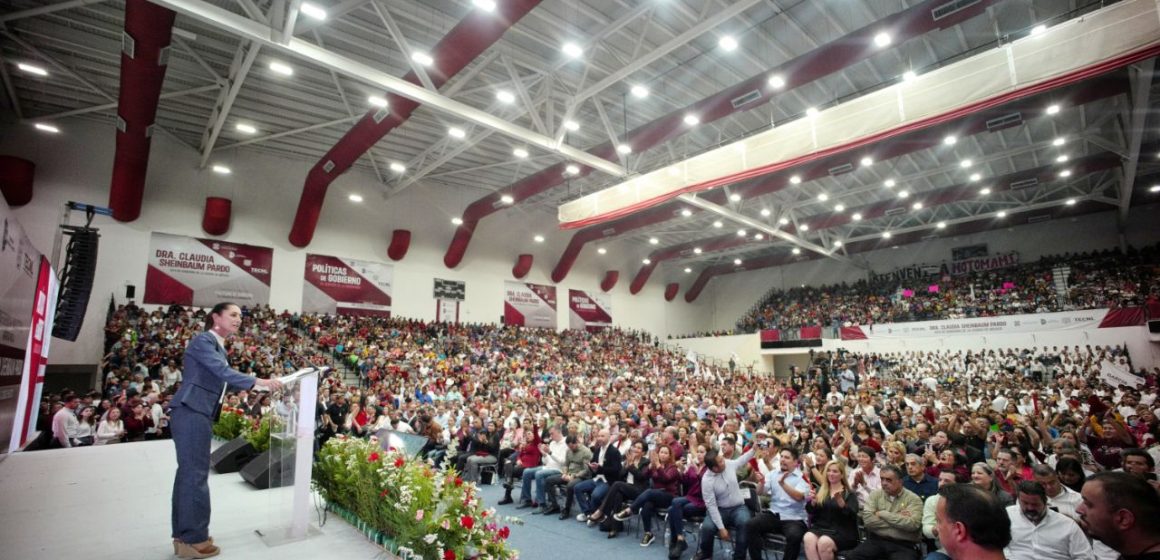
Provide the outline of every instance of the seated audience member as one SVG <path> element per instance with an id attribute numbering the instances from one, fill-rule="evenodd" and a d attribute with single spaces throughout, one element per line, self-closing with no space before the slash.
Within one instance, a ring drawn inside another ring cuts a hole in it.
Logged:
<path id="1" fill-rule="evenodd" d="M 922 534 L 929 544 L 933 543 L 935 549 L 927 555 L 926 560 L 945 560 L 949 558 L 938 539 L 937 506 L 941 497 L 937 493 L 925 499 L 923 507 L 922 526 Z M 957 484 L 957 477 L 953 471 L 945 470 L 939 473 L 938 484 L 939 490 L 947 486 Z"/>
<path id="2" fill-rule="evenodd" d="M 503 475 L 505 481 L 503 486 L 505 490 L 504 496 L 497 505 L 505 505 L 513 503 L 511 494 L 514 487 L 515 477 L 522 477 L 523 472 L 527 469 L 535 468 L 541 464 L 542 455 L 538 431 L 528 429 L 524 434 L 522 443 L 517 446 L 515 453 L 510 456 L 510 460 L 505 463 Z M 429 425 L 438 430 L 438 425 L 433 422 Z"/>
<path id="3" fill-rule="evenodd" d="M 1000 488 L 993 469 L 986 462 L 979 462 L 972 466 L 971 473 L 971 483 L 995 495 L 1005 507 L 1014 504 L 1014 499 L 1010 494 Z"/>
<path id="4" fill-rule="evenodd" d="M 1056 471 L 1046 464 L 1040 464 L 1033 469 L 1034 480 L 1044 488 L 1048 507 L 1073 520 L 1078 520 L 1076 509 L 1082 500 L 1081 495 L 1062 484 Z"/>
<path id="5" fill-rule="evenodd" d="M 735 459 L 727 459 L 716 450 L 708 451 L 705 458 L 707 468 L 702 478 L 702 494 L 706 504 L 707 516 L 701 526 L 699 538 L 700 545 L 693 560 L 713 559 L 713 549 L 715 537 L 725 541 L 733 540 L 733 560 L 744 560 L 746 553 L 745 527 L 752 517 L 740 489 L 737 473 L 738 469 L 752 457 L 753 449 Z"/>
<path id="6" fill-rule="evenodd" d="M 928 474 L 924 468 L 925 464 L 923 458 L 915 454 L 907 454 L 905 457 L 905 465 L 906 475 L 904 479 L 904 487 L 917 495 L 924 501 L 931 496 L 937 494 L 939 483 L 938 479 Z"/>
<path id="7" fill-rule="evenodd" d="M 761 560 L 764 534 L 775 533 L 783 535 L 786 540 L 784 555 L 789 558 L 797 558 L 800 552 L 803 538 L 807 530 L 806 499 L 810 492 L 810 484 L 803 476 L 800 468 L 799 453 L 795 447 L 785 447 L 780 452 L 778 469 L 771 472 L 764 482 L 763 490 L 770 498 L 768 510 L 760 512 L 747 523 L 744 530 L 751 560 Z"/>
<path id="8" fill-rule="evenodd" d="M 850 470 L 848 483 L 857 494 L 860 507 L 864 507 L 871 493 L 881 488 L 880 469 L 875 463 L 877 453 L 870 447 L 864 446 L 857 449 L 856 457 L 857 465 Z"/>
<path id="9" fill-rule="evenodd" d="M 901 470 L 890 465 L 882 467 L 880 477 L 882 487 L 872 493 L 860 511 L 866 531 L 866 539 L 847 555 L 852 560 L 875 560 L 886 558 L 893 560 L 914 560 L 917 556 L 916 546 L 922 541 L 921 527 L 922 503 L 918 496 L 903 487 Z"/>
<path id="10" fill-rule="evenodd" d="M 486 465 L 494 465 L 498 462 L 497 455 L 499 448 L 499 441 L 501 436 L 494 421 L 489 421 L 485 430 L 477 434 L 471 455 L 465 458 L 464 462 L 463 479 L 473 482 L 480 482 L 480 469 Z"/>
<path id="11" fill-rule="evenodd" d="M 1125 473 L 1113 472 L 1103 472 L 1092 476 L 1085 484 L 1082 491 L 1083 501 L 1077 509 L 1081 525 L 1086 533 L 1122 555 L 1123 560 L 1160 560 L 1160 495 L 1142 478 Z"/>
<path id="12" fill-rule="evenodd" d="M 677 560 L 688 547 L 684 533 L 684 519 L 695 517 L 703 517 L 706 512 L 701 486 L 703 476 L 707 469 L 705 461 L 707 449 L 704 443 L 696 446 L 690 454 L 687 468 L 682 475 L 682 483 L 686 490 L 685 495 L 674 499 L 668 510 L 667 517 L 671 538 L 669 545 L 669 560 Z"/>
<path id="13" fill-rule="evenodd" d="M 589 516 L 602 501 L 612 483 L 617 482 L 622 468 L 622 457 L 608 429 L 602 429 L 597 432 L 594 446 L 592 462 L 588 464 L 589 475 L 566 490 L 565 512 L 569 513 L 574 500 L 581 510 L 576 519 L 581 522 L 586 522 Z"/>
<path id="14" fill-rule="evenodd" d="M 1142 478 L 1147 481 L 1155 488 L 1160 491 L 1160 483 L 1157 482 L 1157 476 L 1155 472 L 1155 461 L 1151 455 L 1143 449 L 1135 448 L 1122 450 L 1122 471 Z"/>
<path id="15" fill-rule="evenodd" d="M 121 410 L 118 408 L 113 408 L 108 411 L 106 418 L 99 423 L 96 436 L 96 444 L 101 445 L 101 444 L 116 443 L 123 441 L 126 433 L 121 417 Z"/>
<path id="16" fill-rule="evenodd" d="M 549 430 L 549 443 L 540 443 L 540 449 L 543 460 L 542 465 L 525 469 L 521 475 L 522 483 L 519 509 L 546 505 L 546 496 L 544 482 L 548 477 L 560 473 L 564 469 L 566 456 L 568 448 L 560 426 L 552 426 Z M 536 502 L 532 501 L 532 487 L 535 482 Z"/>
<path id="17" fill-rule="evenodd" d="M 1010 519 L 1005 513 L 1004 507 L 994 494 L 972 484 L 953 484 L 941 488 L 936 509 L 937 528 L 936 533 L 943 549 L 952 560 L 1004 560 L 1004 549 L 1011 541 Z"/>
<path id="18" fill-rule="evenodd" d="M 584 479 L 591 476 L 591 471 L 589 467 L 593 457 L 592 452 L 587 446 L 581 444 L 576 436 L 569 435 L 565 440 L 567 446 L 564 469 L 560 474 L 547 477 L 544 481 L 547 503 L 540 512 L 545 515 L 550 515 L 562 512 L 560 519 L 570 518 L 571 498 L 567 502 L 568 510 L 562 511 L 555 494 L 561 484 L 566 486 L 565 494 L 570 495 L 574 490 L 575 485 Z"/>
<path id="19" fill-rule="evenodd" d="M 1063 457 L 1057 463 L 1055 469 L 1062 484 L 1067 488 L 1078 493 L 1081 492 L 1087 478 L 1079 460 L 1068 457 Z"/>
<path id="20" fill-rule="evenodd" d="M 623 524 L 611 518 L 614 513 L 621 511 L 625 501 L 635 499 L 649 488 L 648 470 L 651 462 L 644 452 L 645 442 L 637 440 L 633 442 L 622 464 L 621 472 L 618 477 L 618 481 L 612 484 L 609 490 L 595 512 L 588 517 L 587 524 L 593 526 L 604 520 L 609 520 L 610 534 L 609 538 L 614 538 Z"/>
<path id="21" fill-rule="evenodd" d="M 652 527 L 657 509 L 666 511 L 678 494 L 681 475 L 678 465 L 674 461 L 674 453 L 671 446 L 662 444 L 656 447 L 650 454 L 646 475 L 650 482 L 650 487 L 635 498 L 632 503 L 614 516 L 615 520 L 623 522 L 636 512 L 640 512 L 643 531 L 641 546 L 646 548 L 655 540 Z"/>
<path id="22" fill-rule="evenodd" d="M 1076 521 L 1048 508 L 1046 491 L 1042 485 L 1033 481 L 1022 481 L 1017 487 L 1017 504 L 1005 508 L 1011 523 L 1011 541 L 1004 550 L 1007 560 L 1089 560 L 1094 557 L 1091 545 Z"/>
<path id="23" fill-rule="evenodd" d="M 857 525 L 858 505 L 856 496 L 848 486 L 845 463 L 838 461 L 830 461 L 823 466 L 824 478 L 816 490 L 811 489 L 806 508 L 813 523 L 802 539 L 807 560 L 834 560 L 838 551 L 853 549 L 858 543 Z"/>

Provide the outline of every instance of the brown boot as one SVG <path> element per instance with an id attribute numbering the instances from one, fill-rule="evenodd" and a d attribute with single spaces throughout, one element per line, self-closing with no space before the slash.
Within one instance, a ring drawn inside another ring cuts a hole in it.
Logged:
<path id="1" fill-rule="evenodd" d="M 220 553 L 220 549 L 207 540 L 201 543 L 196 544 L 192 544 L 181 542 L 176 543 L 176 554 L 179 558 L 188 559 L 201 559 L 215 556 Z"/>
<path id="2" fill-rule="evenodd" d="M 178 539 L 174 538 L 173 541 L 174 550 L 174 554 L 177 555 L 178 553 L 178 547 L 181 542 L 183 542 Z M 212 545 L 214 541 L 211 535 L 206 542 Z"/>

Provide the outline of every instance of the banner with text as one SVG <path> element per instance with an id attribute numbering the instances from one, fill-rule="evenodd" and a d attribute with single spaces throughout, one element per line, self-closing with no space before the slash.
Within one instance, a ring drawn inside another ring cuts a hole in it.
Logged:
<path id="1" fill-rule="evenodd" d="M 1100 366 L 1100 380 L 1113 387 L 1126 386 L 1134 388 L 1138 388 L 1144 384 L 1144 379 L 1132 373 L 1128 367 L 1109 361 L 1103 360 Z"/>
<path id="2" fill-rule="evenodd" d="M 611 296 L 606 293 L 592 293 L 579 290 L 569 289 L 569 328 L 573 329 L 598 330 L 611 326 Z"/>
<path id="3" fill-rule="evenodd" d="M 976 272 L 981 272 L 995 270 L 1015 266 L 1019 264 L 1019 254 L 1015 252 L 1009 253 L 977 257 L 954 261 L 949 264 L 949 273 L 955 276 L 964 275 Z"/>
<path id="4" fill-rule="evenodd" d="M 384 263 L 320 255 L 306 254 L 302 308 L 304 312 L 364 316 L 390 317 L 392 298 L 393 266 Z"/>
<path id="5" fill-rule="evenodd" d="M 1128 324 L 1101 325 L 1109 311 L 1105 309 L 1079 311 L 1017 315 L 922 322 L 877 324 L 870 326 L 843 327 L 840 331 L 842 340 L 886 339 L 984 334 L 1007 334 L 1051 331 L 1096 329 L 1111 326 L 1133 326 Z"/>
<path id="6" fill-rule="evenodd" d="M 511 281 L 505 281 L 504 310 L 504 324 L 555 329 L 557 325 L 556 310 L 556 287 L 544 285 Z"/>
<path id="7" fill-rule="evenodd" d="M 229 301 L 245 307 L 269 303 L 273 250 L 269 248 L 210 239 L 204 239 L 154 232 L 151 237 L 144 299 L 144 303 L 168 305 L 174 303 L 199 307 L 211 307 L 222 301 Z"/>

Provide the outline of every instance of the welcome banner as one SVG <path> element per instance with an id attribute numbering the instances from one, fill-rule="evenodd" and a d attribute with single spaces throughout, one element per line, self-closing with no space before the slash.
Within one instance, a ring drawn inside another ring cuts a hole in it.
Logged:
<path id="1" fill-rule="evenodd" d="M 611 326 L 611 296 L 606 293 L 592 293 L 579 290 L 569 289 L 569 328 L 573 329 L 598 330 Z"/>
<path id="2" fill-rule="evenodd" d="M 1002 254 L 978 257 L 950 262 L 949 269 L 950 274 L 955 276 L 964 275 L 976 272 L 981 272 L 995 270 L 1015 266 L 1019 264 L 1019 255 L 1015 252 Z"/>
<path id="3" fill-rule="evenodd" d="M 307 254 L 305 265 L 305 280 L 303 292 L 302 308 L 304 312 L 365 316 L 390 317 L 392 300 L 393 267 L 385 263 L 321 255 Z"/>
<path id="4" fill-rule="evenodd" d="M 544 285 L 511 281 L 505 281 L 504 310 L 504 324 L 555 329 L 557 325 L 556 312 L 556 287 Z"/>
<path id="5" fill-rule="evenodd" d="M 210 239 L 204 239 L 154 232 L 151 237 L 144 299 L 144 303 L 168 305 L 175 303 L 188 306 L 211 307 L 222 301 L 229 301 L 245 307 L 269 303 L 273 249 L 269 248 Z"/>
<path id="6" fill-rule="evenodd" d="M 871 326 L 861 326 L 841 327 L 841 340 L 887 339 L 927 337 L 972 334 L 1007 334 L 1071 330 L 1079 330 L 1142 325 L 1142 313 L 1137 322 L 1135 314 L 1115 313 L 1120 310 L 1095 309 L 1080 311 L 974 318 L 938 321 L 875 324 Z"/>

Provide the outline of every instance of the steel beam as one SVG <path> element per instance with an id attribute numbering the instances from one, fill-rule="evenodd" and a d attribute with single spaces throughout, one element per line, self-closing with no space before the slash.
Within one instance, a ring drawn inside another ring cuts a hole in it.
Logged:
<path id="1" fill-rule="evenodd" d="M 384 72 L 372 66 L 332 52 L 300 39 L 291 38 L 287 45 L 269 39 L 271 28 L 200 0 L 152 0 L 156 3 L 235 35 L 335 70 L 350 77 L 382 88 L 462 119 L 502 133 L 546 150 L 556 152 L 564 157 L 616 177 L 622 177 L 627 173 L 621 166 L 575 148 L 567 146 L 557 146 L 553 139 L 518 126 L 483 111 L 443 96 Z"/>
<path id="2" fill-rule="evenodd" d="M 100 105 L 92 106 L 51 114 L 35 117 L 35 120 L 51 120 L 65 118 L 85 114 L 110 110 L 114 110 L 118 107 L 118 103 L 114 102 Z M 160 99 L 169 99 L 213 91 L 221 89 L 222 86 L 214 84 L 183 90 L 164 93 L 160 95 Z"/>
<path id="3" fill-rule="evenodd" d="M 246 50 L 232 73 L 230 85 L 223 98 L 212 116 L 212 124 L 203 140 L 200 168 L 204 168 L 207 163 L 231 109 L 252 66 L 261 47 L 258 43 L 244 40 L 242 48 Z"/>
<path id="4" fill-rule="evenodd" d="M 53 13 L 59 11 L 82 7 L 105 2 L 109 0 L 70 0 L 72 1 L 60 2 L 35 8 L 13 12 L 8 14 L 0 15 L 0 24 L 4 24 L 21 19 Z"/>
<path id="5" fill-rule="evenodd" d="M 1129 67 L 1130 91 L 1130 110 L 1126 124 L 1128 137 L 1127 148 L 1127 158 L 1123 165 L 1123 174 L 1120 186 L 1118 217 L 1118 228 L 1122 234 L 1125 229 L 1139 163 L 1142 140 L 1149 109 L 1149 102 L 1156 58 L 1152 58 Z"/>
<path id="6" fill-rule="evenodd" d="M 7 61 L 0 55 L 0 80 L 2 80 L 10 105 L 18 119 L 23 119 L 23 112 L 13 83 L 7 69 Z"/>
<path id="7" fill-rule="evenodd" d="M 424 67 L 412 59 L 411 55 L 415 52 L 410 46 L 400 28 L 385 6 L 376 1 L 372 0 L 371 5 L 374 10 L 396 43 L 408 64 L 423 86 L 434 93 L 438 91 L 431 80 Z"/>

